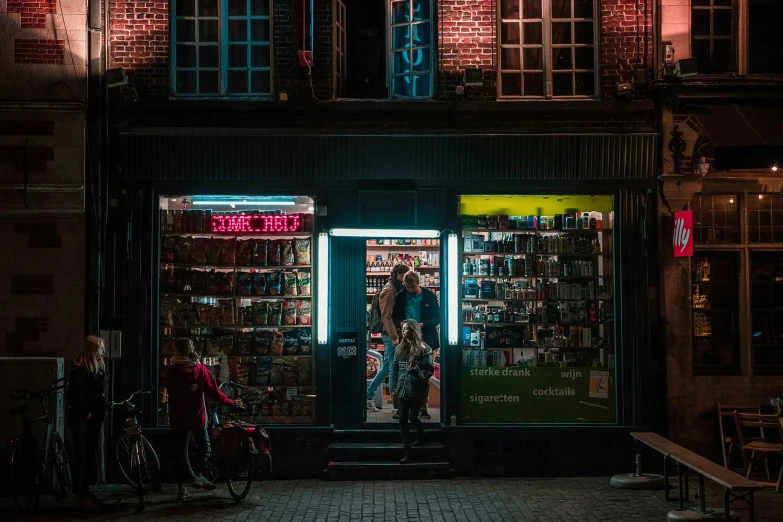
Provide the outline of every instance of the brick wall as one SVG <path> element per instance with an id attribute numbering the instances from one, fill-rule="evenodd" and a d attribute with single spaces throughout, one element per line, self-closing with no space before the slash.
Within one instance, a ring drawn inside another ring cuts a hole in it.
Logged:
<path id="1" fill-rule="evenodd" d="M 467 99 L 483 100 L 495 98 L 496 30 L 496 0 L 444 0 L 436 14 L 441 24 L 437 27 L 439 43 L 437 97 L 444 100 Z M 116 2 L 112 4 L 111 66 L 125 67 L 141 95 L 159 97 L 168 94 L 169 73 L 168 2 Z M 654 0 L 601 0 L 600 4 L 601 30 L 599 43 L 601 60 L 601 96 L 609 99 L 616 93 L 617 83 L 631 81 L 636 70 L 652 63 L 652 8 Z M 310 99 L 310 87 L 305 68 L 299 66 L 296 52 L 299 46 L 301 29 L 296 22 L 303 6 L 297 0 L 275 0 L 273 9 L 275 58 L 274 63 L 274 92 L 287 91 L 291 99 Z M 315 65 L 313 69 L 313 85 L 316 96 L 321 99 L 329 99 L 332 88 L 332 0 L 315 0 Z M 464 68 L 484 68 L 484 86 L 467 88 L 463 96 L 456 96 L 454 88 L 462 82 Z"/>
<path id="2" fill-rule="evenodd" d="M 45 100 L 78 100 L 86 98 L 86 13 L 87 3 L 82 1 L 32 0 L 0 0 L 0 81 L 0 99 Z"/>
<path id="3" fill-rule="evenodd" d="M 8 0 L 7 6 L 9 13 L 21 13 L 21 28 L 38 28 L 42 29 L 46 28 L 46 15 L 56 13 L 56 0 Z"/>
<path id="4" fill-rule="evenodd" d="M 64 64 L 64 40 L 28 39 L 18 39 L 14 41 L 14 63 L 19 64 Z"/>
<path id="5" fill-rule="evenodd" d="M 152 97 L 168 96 L 169 90 L 169 1 L 144 2 L 131 0 L 125 1 L 112 0 L 110 4 L 111 13 L 110 28 L 110 68 L 123 67 L 141 96 Z"/>
<path id="6" fill-rule="evenodd" d="M 496 92 L 494 68 L 497 62 L 496 49 L 496 21 L 495 2 L 488 0 L 444 0 L 439 9 L 440 24 L 437 28 L 439 45 L 438 97 L 442 99 L 482 99 L 488 97 L 493 100 Z M 467 87 L 464 97 L 456 95 L 455 88 L 463 83 L 463 71 L 467 68 L 483 68 L 484 87 Z"/>
<path id="7" fill-rule="evenodd" d="M 601 70 L 601 87 L 602 97 L 611 98 L 616 94 L 618 82 L 632 82 L 635 70 L 652 67 L 654 33 L 653 32 L 653 0 L 602 0 L 600 4 L 602 21 L 600 42 Z"/>

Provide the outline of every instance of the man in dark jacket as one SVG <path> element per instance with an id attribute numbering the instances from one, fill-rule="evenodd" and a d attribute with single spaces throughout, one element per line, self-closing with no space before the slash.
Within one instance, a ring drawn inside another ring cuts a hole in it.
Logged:
<path id="1" fill-rule="evenodd" d="M 404 277 L 405 288 L 396 297 L 392 315 L 395 326 L 399 328 L 402 321 L 408 319 L 416 320 L 422 328 L 422 339 L 433 351 L 433 361 L 439 349 L 439 335 L 438 328 L 440 317 L 440 309 L 437 297 L 431 290 L 421 287 L 419 275 L 413 271 L 408 271 Z M 427 410 L 428 399 L 426 399 L 422 407 L 421 417 L 425 419 L 431 418 Z"/>

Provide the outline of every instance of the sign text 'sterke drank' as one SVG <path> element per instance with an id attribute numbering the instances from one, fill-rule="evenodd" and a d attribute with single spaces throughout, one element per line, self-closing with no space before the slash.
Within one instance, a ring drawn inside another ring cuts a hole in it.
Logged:
<path id="1" fill-rule="evenodd" d="M 673 243 L 673 253 L 674 257 L 689 257 L 693 255 L 693 232 L 692 211 L 688 211 L 674 212 Z"/>

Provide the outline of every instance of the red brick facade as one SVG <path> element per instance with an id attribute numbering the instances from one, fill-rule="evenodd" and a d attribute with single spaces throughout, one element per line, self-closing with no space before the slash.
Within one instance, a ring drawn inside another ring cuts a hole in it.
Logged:
<path id="1" fill-rule="evenodd" d="M 46 28 L 46 14 L 56 14 L 56 0 L 8 0 L 8 12 L 13 13 L 21 13 L 21 28 Z"/>
<path id="2" fill-rule="evenodd" d="M 28 39 L 16 39 L 14 42 L 14 63 L 19 64 L 50 64 L 61 65 L 65 63 L 64 56 L 64 40 Z"/>
<path id="3" fill-rule="evenodd" d="M 601 60 L 601 88 L 603 97 L 612 97 L 616 92 L 618 83 L 632 81 L 635 71 L 652 67 L 653 54 L 652 49 L 654 37 L 653 28 L 653 0 L 604 0 L 600 2 L 602 18 L 600 44 Z"/>
<path id="4" fill-rule="evenodd" d="M 446 100 L 457 99 L 493 100 L 496 96 L 495 71 L 498 63 L 497 40 L 497 0 L 443 0 L 436 8 L 436 28 L 438 44 L 436 62 L 437 86 L 436 99 Z M 169 94 L 169 52 L 168 1 L 144 2 L 122 2 L 112 1 L 110 67 L 125 67 L 141 96 L 163 97 Z M 600 35 L 598 44 L 600 50 L 601 98 L 612 98 L 617 91 L 617 83 L 633 81 L 637 70 L 651 70 L 653 37 L 653 0 L 603 0 L 597 3 L 600 13 Z M 310 86 L 305 69 L 299 66 L 296 51 L 301 36 L 294 26 L 302 4 L 293 0 L 275 0 L 273 4 L 275 57 L 273 74 L 275 92 L 286 91 L 294 98 L 310 98 Z M 314 13 L 315 35 L 313 89 L 318 99 L 329 99 L 332 88 L 332 0 L 316 0 Z M 463 96 L 455 95 L 455 87 L 461 84 L 464 68 L 478 68 L 484 69 L 484 86 L 469 88 Z"/>
<path id="5" fill-rule="evenodd" d="M 110 41 L 111 45 L 109 54 L 110 68 L 124 67 L 141 95 L 160 97 L 168 95 L 169 75 L 169 1 L 144 2 L 124 1 L 111 1 Z"/>

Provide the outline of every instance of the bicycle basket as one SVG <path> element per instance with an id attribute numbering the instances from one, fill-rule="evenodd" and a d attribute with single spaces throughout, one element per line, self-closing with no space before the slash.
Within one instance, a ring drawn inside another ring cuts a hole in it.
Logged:
<path id="1" fill-rule="evenodd" d="M 230 456 L 239 453 L 241 445 L 241 439 L 244 435 L 242 428 L 237 426 L 238 427 L 227 427 L 222 429 L 219 435 L 212 443 L 212 453 L 214 456 L 221 457 Z"/>

